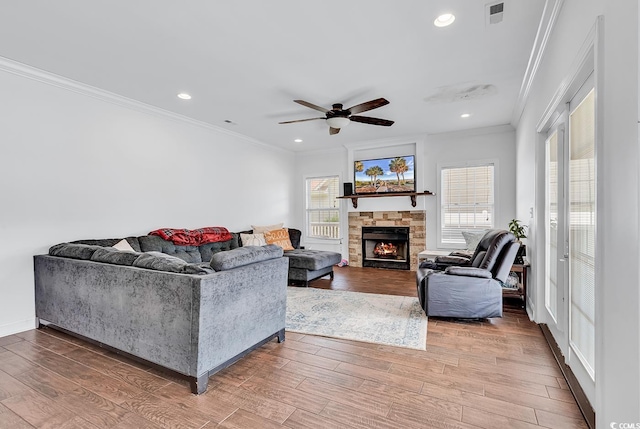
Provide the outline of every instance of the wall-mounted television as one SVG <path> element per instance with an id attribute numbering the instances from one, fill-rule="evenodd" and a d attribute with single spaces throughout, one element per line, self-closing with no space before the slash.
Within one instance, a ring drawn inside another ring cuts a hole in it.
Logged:
<path id="1" fill-rule="evenodd" d="M 416 192 L 414 155 L 364 160 L 359 160 L 354 162 L 354 194 Z"/>

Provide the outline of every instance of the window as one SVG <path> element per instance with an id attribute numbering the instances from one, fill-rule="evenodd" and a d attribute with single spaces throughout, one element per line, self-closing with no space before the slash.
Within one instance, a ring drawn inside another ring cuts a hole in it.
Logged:
<path id="1" fill-rule="evenodd" d="M 313 238 L 317 238 L 340 239 L 340 218 L 339 201 L 335 198 L 339 196 L 339 176 L 326 176 L 306 179 L 306 205 L 307 221 L 306 228 L 307 236 Z"/>
<path id="2" fill-rule="evenodd" d="M 495 211 L 494 204 L 494 172 L 495 166 L 493 162 L 469 166 L 452 166 L 442 167 L 440 171 L 440 230 L 439 245 L 446 247 L 458 247 L 466 243 L 461 231 L 493 228 Z"/>

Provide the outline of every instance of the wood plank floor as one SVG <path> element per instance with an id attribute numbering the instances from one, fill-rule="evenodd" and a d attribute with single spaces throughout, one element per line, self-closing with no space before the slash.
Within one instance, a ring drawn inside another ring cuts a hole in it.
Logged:
<path id="1" fill-rule="evenodd" d="M 538 327 L 529 321 L 524 311 L 516 305 L 507 309 L 503 318 L 480 321 L 460 321 L 431 318 L 428 325 L 427 350 L 421 351 L 292 333 L 288 333 L 284 343 L 270 342 L 211 378 L 207 392 L 199 396 L 191 395 L 186 382 L 48 328 L 0 338 L 0 428 L 88 428 L 379 428 L 583 428 L 587 427 Z M 315 287 L 415 296 L 415 272 L 345 267 L 337 268 L 334 280 L 320 279 L 311 284 Z"/>

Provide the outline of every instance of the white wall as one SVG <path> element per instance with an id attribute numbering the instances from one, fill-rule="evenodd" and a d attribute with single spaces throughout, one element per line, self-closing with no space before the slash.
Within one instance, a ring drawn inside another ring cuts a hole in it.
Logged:
<path id="1" fill-rule="evenodd" d="M 0 256 L 0 337 L 34 327 L 33 255 L 45 253 L 52 244 L 76 239 L 120 237 L 145 234 L 160 227 L 195 228 L 205 226 L 224 226 L 233 231 L 248 229 L 250 224 L 268 224 L 281 221 L 292 223 L 293 153 L 273 149 L 223 131 L 182 121 L 141 106 L 134 110 L 80 92 L 76 92 L 9 72 L 0 70 L 0 128 L 2 135 L 0 143 Z M 64 88 L 74 85 L 67 81 L 59 80 Z"/>
<path id="2" fill-rule="evenodd" d="M 473 161 L 488 160 L 497 161 L 495 170 L 496 190 L 496 205 L 495 228 L 507 228 L 509 221 L 515 217 L 516 200 L 515 196 L 516 186 L 516 162 L 515 131 L 510 125 L 469 130 L 458 132 L 427 136 L 423 154 L 424 178 L 424 188 L 437 193 L 438 164 L 444 164 Z M 437 195 L 433 197 L 424 197 L 427 214 L 427 248 L 431 250 L 437 249 Z M 529 218 L 528 214 L 519 218 L 526 224 Z"/>
<path id="3" fill-rule="evenodd" d="M 293 212 L 293 222 L 291 226 L 303 232 L 301 243 L 304 247 L 309 249 L 333 251 L 341 253 L 344 259 L 348 258 L 347 243 L 347 229 L 346 200 L 340 200 L 341 227 L 342 239 L 338 240 L 309 239 L 305 238 L 306 206 L 305 182 L 307 178 L 326 176 L 340 176 L 340 194 L 342 194 L 342 183 L 350 181 L 347 174 L 346 149 L 339 148 L 325 151 L 296 152 L 295 171 L 294 198 L 295 202 Z"/>
<path id="4" fill-rule="evenodd" d="M 401 139 L 349 144 L 346 149 L 322 153 L 296 153 L 296 197 L 299 201 L 296 205 L 295 218 L 304 222 L 304 190 L 303 183 L 305 175 L 310 177 L 334 174 L 340 174 L 342 182 L 353 182 L 353 160 L 416 154 L 416 185 L 418 193 L 425 190 L 437 192 L 437 166 L 439 162 L 461 162 L 490 159 L 498 161 L 498 197 L 499 203 L 496 219 L 496 226 L 506 227 L 515 214 L 515 130 L 509 125 L 469 130 L 453 133 L 414 136 Z M 409 197 L 367 198 L 359 198 L 357 210 L 353 208 L 350 200 L 341 200 L 341 207 L 344 220 L 342 252 L 344 258 L 348 258 L 348 243 L 346 231 L 346 217 L 351 211 L 422 210 L 426 211 L 427 236 L 427 249 L 437 249 L 437 196 L 423 196 L 417 198 L 416 207 L 412 207 Z M 317 243 L 312 243 L 310 247 L 321 246 Z"/>
<path id="5" fill-rule="evenodd" d="M 598 427 L 609 427 L 612 422 L 640 422 L 640 345 L 638 333 L 640 329 L 638 266 L 639 259 L 638 208 L 640 156 L 638 148 L 638 3 L 634 0 L 565 0 L 559 17 L 517 128 L 517 214 L 523 217 L 531 206 L 536 206 L 534 227 L 544 215 L 544 160 L 543 137 L 536 134 L 536 125 L 555 92 L 563 85 L 572 64 L 598 15 L 604 15 L 604 56 L 595 60 L 603 66 L 600 70 L 602 80 L 598 95 L 602 108 L 601 122 L 597 125 L 602 137 L 597 156 L 599 195 L 596 247 L 596 377 L 594 405 Z M 534 260 L 531 282 L 541 289 L 544 270 L 542 262 Z M 534 249 L 542 246 L 544 238 L 542 228 L 533 228 L 539 230 L 530 244 Z M 541 293 L 531 296 L 537 308 L 543 305 Z M 543 255 L 539 249 L 535 255 Z"/>

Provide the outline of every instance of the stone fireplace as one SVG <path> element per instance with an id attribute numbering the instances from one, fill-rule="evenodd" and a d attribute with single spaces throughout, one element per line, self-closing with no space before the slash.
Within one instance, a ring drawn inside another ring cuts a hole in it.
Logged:
<path id="1" fill-rule="evenodd" d="M 417 254 L 426 247 L 425 223 L 426 213 L 422 211 L 378 211 L 376 212 L 349 212 L 349 262 L 351 266 L 360 267 L 375 266 L 383 268 L 417 270 Z"/>

